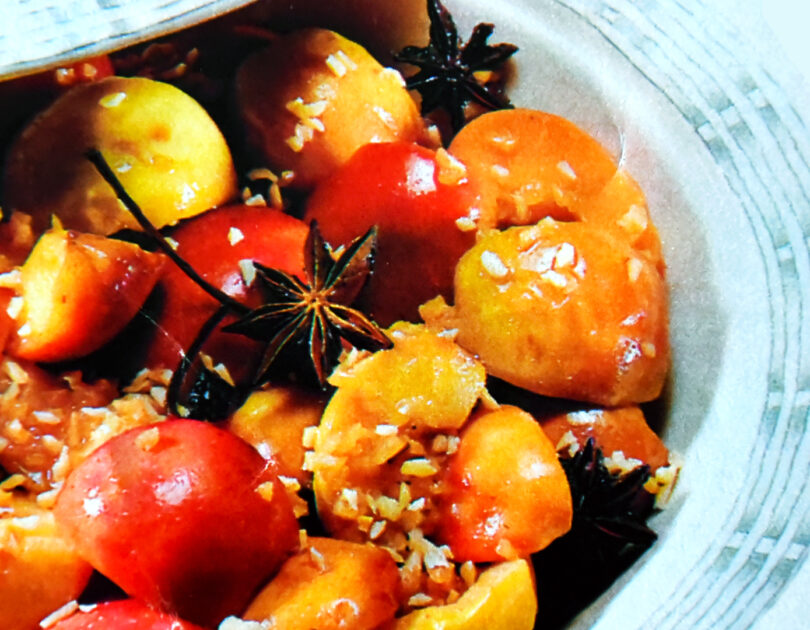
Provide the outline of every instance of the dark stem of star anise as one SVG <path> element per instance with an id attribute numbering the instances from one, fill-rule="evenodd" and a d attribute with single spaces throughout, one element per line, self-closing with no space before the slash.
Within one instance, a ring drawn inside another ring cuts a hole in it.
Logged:
<path id="1" fill-rule="evenodd" d="M 152 237 L 159 248 L 194 282 L 221 304 L 226 305 L 239 315 L 249 312 L 249 308 L 209 283 L 196 272 L 193 267 L 180 256 L 166 239 L 145 215 L 138 205 L 127 192 L 112 170 L 99 150 L 90 148 L 85 154 L 87 158 L 96 168 L 100 174 L 111 187 L 120 201 L 133 216 L 144 231 Z"/>
<path id="2" fill-rule="evenodd" d="M 338 256 L 323 239 L 315 222 L 311 224 L 305 247 L 305 281 L 279 270 L 266 267 L 253 261 L 265 301 L 253 310 L 207 282 L 178 254 L 161 233 L 149 220 L 124 188 L 98 150 L 92 149 L 86 155 L 146 233 L 152 237 L 159 248 L 191 279 L 222 305 L 222 314 L 214 316 L 206 323 L 192 346 L 176 370 L 172 396 L 175 411 L 179 410 L 178 401 L 186 377 L 204 342 L 228 313 L 238 316 L 238 321 L 224 327 L 223 331 L 241 334 L 265 344 L 263 359 L 253 385 L 265 384 L 271 378 L 271 369 L 281 356 L 287 356 L 297 365 L 296 360 L 302 358 L 291 351 L 304 349 L 319 386 L 326 387 L 326 377 L 337 364 L 345 340 L 360 349 L 373 351 L 391 346 L 391 342 L 372 320 L 350 305 L 357 297 L 372 270 L 376 241 L 377 230 L 374 226 L 364 235 L 354 241 Z M 221 378 L 202 369 L 201 376 L 204 380 L 201 390 L 195 389 L 199 381 L 190 390 L 204 402 L 218 408 L 222 406 L 215 398 L 221 387 Z"/>

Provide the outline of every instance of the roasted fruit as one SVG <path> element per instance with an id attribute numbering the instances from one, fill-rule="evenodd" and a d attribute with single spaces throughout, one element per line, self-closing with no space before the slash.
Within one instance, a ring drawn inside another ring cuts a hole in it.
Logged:
<path id="1" fill-rule="evenodd" d="M 598 408 L 574 411 L 541 418 L 541 426 L 555 446 L 580 448 L 584 447 L 589 438 L 593 438 L 596 446 L 608 457 L 620 451 L 624 458 L 637 460 L 649 466 L 653 472 L 658 468 L 667 464 L 669 460 L 669 452 L 663 442 L 648 425 L 639 406 L 628 406 L 612 409 Z"/>
<path id="2" fill-rule="evenodd" d="M 370 544 L 361 544 L 336 539 L 312 537 L 308 539 L 307 546 L 285 563 L 277 574 L 249 605 L 244 615 L 245 619 L 270 622 L 272 627 L 288 630 L 339 630 L 345 628 L 356 630 L 373 630 L 393 617 L 397 607 L 396 593 L 399 579 L 396 565 L 389 553 L 383 549 Z"/>
<path id="3" fill-rule="evenodd" d="M 653 263 L 663 268 L 659 236 L 651 220 L 644 195 L 632 177 L 617 166 L 612 157 L 592 136 L 567 119 L 542 111 L 519 108 L 488 113 L 472 121 L 461 130 L 449 146 L 450 153 L 466 165 L 471 179 L 481 188 L 479 229 L 533 224 L 546 217 L 567 221 L 573 220 L 596 223 L 603 228 L 615 231 L 618 236 L 649 256 Z"/>
<path id="4" fill-rule="evenodd" d="M 162 255 L 146 252 L 136 245 L 98 235 L 67 231 L 57 227 L 43 234 L 21 268 L 19 289 L 21 302 L 16 310 L 16 325 L 8 344 L 8 351 L 11 355 L 34 361 L 60 361 L 84 356 L 98 349 L 124 328 L 143 304 L 157 281 L 165 261 Z"/>
<path id="5" fill-rule="evenodd" d="M 244 263 L 253 261 L 297 275 L 302 275 L 304 266 L 304 244 L 308 229 L 303 222 L 278 210 L 262 207 L 239 205 L 222 207 L 185 221 L 170 233 L 176 245 L 175 251 L 205 280 L 228 295 L 247 305 L 257 306 L 262 298 L 256 282 L 249 287 L 244 278 Z M 167 264 L 158 284 L 163 299 L 154 316 L 155 324 L 145 361 L 147 366 L 175 368 L 205 322 L 217 309 L 219 304 L 174 264 Z M 240 336 L 217 332 L 206 346 L 206 351 L 218 361 L 222 361 L 238 375 L 239 365 L 249 366 L 251 354 L 256 362 L 260 353 L 259 346 Z"/>
<path id="6" fill-rule="evenodd" d="M 421 326 L 399 323 L 388 331 L 394 342 L 393 349 L 381 351 L 339 368 L 329 381 L 338 388 L 326 408 L 316 435 L 310 460 L 319 515 L 330 532 L 346 539 L 368 540 L 371 523 L 383 507 L 381 523 L 388 519 L 383 538 L 419 525 L 427 533 L 435 526 L 434 485 L 446 456 L 450 439 L 466 421 L 477 402 L 485 393 L 484 367 L 450 340 L 433 334 Z M 421 507 L 406 511 L 412 501 L 420 499 Z M 432 447 L 436 438 L 443 444 L 443 448 Z"/>
<path id="7" fill-rule="evenodd" d="M 100 150 L 131 194 L 145 209 L 150 220 L 160 228 L 231 200 L 236 195 L 236 178 L 230 152 L 220 131 L 202 107 L 188 95 L 169 84 L 142 78 L 109 77 L 100 81 L 79 85 L 68 91 L 31 122 L 11 147 L 6 164 L 3 183 L 4 207 L 32 214 L 36 232 L 47 229 L 52 214 L 56 213 L 66 228 L 107 235 L 123 228 L 138 228 L 137 223 L 120 205 L 114 193 L 85 158 L 84 153 L 92 148 Z"/>
<path id="8" fill-rule="evenodd" d="M 496 410 L 479 412 L 468 423 L 462 432 L 458 451 L 451 456 L 444 474 L 446 489 L 440 502 L 439 538 L 450 547 L 456 561 L 490 562 L 527 556 L 542 549 L 570 529 L 572 514 L 571 498 L 564 471 L 559 463 L 554 446 L 531 415 L 515 407 L 504 406 Z"/>
<path id="9" fill-rule="evenodd" d="M 453 270 L 458 259 L 474 243 L 476 190 L 469 182 L 464 167 L 442 150 L 435 152 L 411 143 L 374 143 L 362 147 L 340 168 L 316 188 L 307 203 L 304 220 L 317 220 L 325 239 L 334 244 L 347 244 L 356 236 L 376 224 L 379 233 L 374 272 L 362 296 L 363 305 L 379 324 L 386 326 L 399 319 L 417 321 L 419 304 L 439 294 L 449 298 L 452 294 Z"/>
<path id="10" fill-rule="evenodd" d="M 274 461 L 263 459 L 250 445 L 228 432 L 206 423 L 190 420 L 172 420 L 134 429 L 107 441 L 70 474 L 54 508 L 57 522 L 80 555 L 131 595 L 155 607 L 202 625 L 216 624 L 227 615 L 239 612 L 259 585 L 272 575 L 298 543 L 298 528 L 287 496 L 276 475 Z"/>
<path id="11" fill-rule="evenodd" d="M 239 69 L 236 80 L 236 96 L 248 144 L 262 160 L 278 171 L 292 171 L 292 186 L 308 189 L 343 163 L 361 146 L 368 143 L 400 140 L 415 141 L 423 136 L 424 126 L 417 107 L 398 72 L 383 67 L 362 47 L 334 32 L 323 29 L 302 29 L 277 38 L 265 49 L 248 58 Z"/>
<path id="12" fill-rule="evenodd" d="M 204 630 L 199 626 L 186 622 L 172 615 L 158 611 L 137 600 L 131 599 L 104 602 L 93 605 L 87 610 L 78 610 L 66 617 L 62 618 L 52 625 L 48 626 L 51 630 Z"/>
<path id="13" fill-rule="evenodd" d="M 456 268 L 454 302 L 452 308 L 435 301 L 421 309 L 426 321 L 433 327 L 458 330 L 458 344 L 481 358 L 489 373 L 510 383 L 542 395 L 586 401 L 608 406 L 650 401 L 660 394 L 669 365 L 669 350 L 666 284 L 655 266 L 626 243 L 593 224 L 546 219 L 534 225 L 486 233 L 463 257 Z"/>
<path id="14" fill-rule="evenodd" d="M 454 603 L 442 606 L 432 606 L 412 612 L 385 626 L 383 630 L 531 630 L 534 626 L 537 609 L 537 600 L 531 567 L 526 560 L 519 559 L 496 564 L 484 570 L 473 585 Z"/>
<path id="15" fill-rule="evenodd" d="M 34 499 L 16 495 L 0 488 L 0 627 L 10 630 L 39 630 L 39 623 L 51 612 L 79 596 L 88 581 L 92 570 L 89 564 L 76 553 L 68 540 L 60 536 L 54 521 L 53 512 L 38 507 Z"/>

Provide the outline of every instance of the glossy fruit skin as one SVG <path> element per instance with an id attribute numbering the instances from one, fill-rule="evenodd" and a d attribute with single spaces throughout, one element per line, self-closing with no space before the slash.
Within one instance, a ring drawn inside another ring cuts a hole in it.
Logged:
<path id="1" fill-rule="evenodd" d="M 450 460 L 444 478 L 448 488 L 441 507 L 439 538 L 450 546 L 456 561 L 491 562 L 527 556 L 542 549 L 571 528 L 572 506 L 568 483 L 553 446 L 532 416 L 515 407 L 504 406 L 494 411 L 481 411 L 471 419 L 462 433 L 458 451 Z"/>
<path id="2" fill-rule="evenodd" d="M 520 226 L 484 234 L 462 258 L 456 268 L 453 307 L 443 306 L 436 301 L 421 310 L 429 324 L 458 330 L 458 344 L 480 357 L 490 374 L 540 395 L 584 401 L 608 407 L 650 401 L 659 396 L 669 368 L 668 301 L 666 284 L 659 270 L 649 259 L 610 232 L 593 223 L 556 221 L 547 218 L 532 226 Z"/>
<path id="3" fill-rule="evenodd" d="M 308 229 L 305 223 L 279 210 L 238 204 L 215 209 L 180 224 L 170 235 L 177 244 L 176 251 L 206 281 L 243 303 L 253 306 L 260 304 L 260 294 L 256 285 L 246 287 L 239 264 L 243 260 L 252 260 L 294 275 L 302 276 L 304 263 L 303 252 Z M 175 264 L 168 263 L 157 286 L 164 298 L 155 317 L 155 328 L 145 361 L 148 366 L 174 369 L 204 323 L 218 309 L 219 303 L 196 284 Z M 218 332 L 206 347 L 206 352 L 219 361 L 238 356 L 240 363 L 249 363 L 248 357 L 257 355 L 259 345 L 239 335 Z"/>
<path id="4" fill-rule="evenodd" d="M 332 31 L 319 28 L 305 28 L 278 37 L 265 48 L 247 58 L 239 68 L 235 81 L 235 93 L 248 145 L 262 161 L 277 171 L 292 171 L 291 185 L 308 191 L 351 157 L 354 152 L 367 143 L 401 140 L 418 142 L 424 134 L 424 125 L 417 106 L 405 87 L 402 77 L 393 69 L 385 68 L 361 46 Z"/>
<path id="5" fill-rule="evenodd" d="M 669 462 L 669 451 L 659 436 L 648 426 L 641 409 L 637 406 L 627 406 L 611 409 L 597 408 L 555 415 L 540 419 L 542 428 L 556 446 L 569 430 L 580 446 L 584 447 L 589 438 L 593 438 L 596 446 L 608 457 L 618 450 L 627 458 L 636 459 L 650 466 L 652 472 Z"/>
<path id="6" fill-rule="evenodd" d="M 101 234 L 110 234 L 124 228 L 139 229 L 136 220 L 121 206 L 113 190 L 83 155 L 92 147 L 100 151 L 127 191 L 142 208 L 151 222 L 159 228 L 225 203 L 236 197 L 236 176 L 229 149 L 220 131 L 205 110 L 187 94 L 169 84 L 144 78 L 111 76 L 99 81 L 78 85 L 65 92 L 25 128 L 9 150 L 3 181 L 4 206 L 32 214 L 36 232 L 47 229 L 52 214 L 56 213 L 66 228 Z"/>
<path id="7" fill-rule="evenodd" d="M 484 570 L 473 585 L 454 603 L 441 606 L 431 606 L 414 611 L 385 626 L 383 630 L 529 630 L 534 627 L 537 610 L 537 595 L 531 566 L 524 558 L 494 564 Z"/>
<path id="8" fill-rule="evenodd" d="M 182 620 L 174 616 L 158 611 L 135 599 L 125 599 L 96 604 L 92 609 L 75 613 L 70 616 L 59 621 L 50 627 L 54 630 L 204 630 L 199 626 Z"/>
<path id="9" fill-rule="evenodd" d="M 277 575 L 256 597 L 247 608 L 243 618 L 260 621 L 271 619 L 275 627 L 287 630 L 339 630 L 345 628 L 356 630 L 372 630 L 393 617 L 397 607 L 396 591 L 400 583 L 396 565 L 386 550 L 370 544 L 359 544 L 338 539 L 313 537 L 308 539 L 308 546 L 286 562 Z"/>
<path id="10" fill-rule="evenodd" d="M 238 613 L 263 581 L 270 577 L 298 542 L 298 528 L 287 495 L 277 478 L 273 460 L 264 460 L 251 446 L 235 436 L 212 425 L 191 420 L 174 419 L 154 425 L 133 429 L 106 442 L 70 474 L 55 506 L 56 519 L 81 556 L 130 595 L 160 609 L 202 625 L 215 624 L 229 614 Z"/>
<path id="11" fill-rule="evenodd" d="M 449 298 L 452 294 L 453 270 L 459 258 L 475 241 L 475 225 L 471 222 L 468 230 L 461 227 L 474 211 L 476 191 L 461 171 L 443 163 L 436 152 L 411 143 L 398 142 L 367 145 L 358 150 L 346 164 L 320 185 L 309 199 L 304 217 L 305 221 L 316 220 L 325 238 L 332 244 L 346 244 L 375 224 L 380 229 L 374 273 L 362 297 L 367 310 L 380 325 L 389 325 L 399 319 L 418 321 L 418 305 L 439 294 Z"/>
<path id="12" fill-rule="evenodd" d="M 645 197 L 640 187 L 599 142 L 586 131 L 567 119 L 547 112 L 523 108 L 487 112 L 473 120 L 456 135 L 448 148 L 449 152 L 467 166 L 471 178 L 481 189 L 481 229 L 532 224 L 547 216 L 563 221 L 585 221 L 608 229 L 646 255 L 660 270 L 664 268 L 659 236 L 650 218 Z"/>
<path id="13" fill-rule="evenodd" d="M 79 596 L 88 582 L 92 569 L 88 563 L 76 554 L 70 543 L 59 534 L 52 512 L 37 505 L 34 499 L 0 490 L 0 628 L 18 630 L 40 630 L 39 622 L 54 610 Z"/>
<path id="14" fill-rule="evenodd" d="M 145 251 L 134 244 L 97 235 L 52 228 L 42 235 L 21 268 L 21 293 L 24 305 L 9 343 L 9 354 L 29 360 L 52 362 L 82 357 L 98 349 L 123 329 L 141 307 L 157 281 L 165 262 L 163 255 Z"/>

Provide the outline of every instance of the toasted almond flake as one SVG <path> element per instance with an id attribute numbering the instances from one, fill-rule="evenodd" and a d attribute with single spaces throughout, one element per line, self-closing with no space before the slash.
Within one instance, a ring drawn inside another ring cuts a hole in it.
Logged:
<path id="1" fill-rule="evenodd" d="M 44 410 L 32 411 L 32 415 L 38 423 L 46 425 L 58 425 L 61 421 L 59 417 L 54 413 L 50 411 Z"/>
<path id="2" fill-rule="evenodd" d="M 386 67 L 381 71 L 380 76 L 383 77 L 387 77 L 394 81 L 403 87 L 406 87 L 406 82 L 401 73 L 394 68 Z"/>
<path id="3" fill-rule="evenodd" d="M 16 290 L 22 287 L 22 272 L 17 268 L 1 274 L 0 275 L 0 287 Z M 2 217 L 2 213 L 0 211 L 0 217 Z"/>
<path id="4" fill-rule="evenodd" d="M 254 168 L 248 172 L 247 176 L 251 181 L 264 180 L 268 180 L 272 182 L 278 182 L 279 178 L 274 172 L 269 169 L 265 168 Z"/>
<path id="5" fill-rule="evenodd" d="M 562 269 L 562 268 L 574 266 L 577 258 L 576 248 L 572 244 L 567 242 L 562 242 L 556 249 L 552 264 L 552 269 Z"/>
<path id="6" fill-rule="evenodd" d="M 266 481 L 257 486 L 255 490 L 260 496 L 264 500 L 268 502 L 272 502 L 275 488 L 275 484 L 271 481 Z"/>
<path id="7" fill-rule="evenodd" d="M 25 427 L 24 427 L 19 419 L 15 418 L 6 424 L 6 435 L 13 443 L 20 445 L 28 443 L 33 437 L 30 431 Z"/>
<path id="8" fill-rule="evenodd" d="M 349 57 L 347 53 L 341 49 L 337 51 L 336 56 L 348 69 L 352 70 L 356 70 L 358 67 L 357 63 Z"/>
<path id="9" fill-rule="evenodd" d="M 376 499 L 376 505 L 379 515 L 383 518 L 390 521 L 397 521 L 401 516 L 403 509 L 400 505 L 399 501 L 390 497 L 383 495 Z"/>
<path id="10" fill-rule="evenodd" d="M 495 280 L 504 280 L 509 274 L 509 270 L 498 255 L 498 254 L 489 250 L 485 250 L 480 257 L 481 263 L 486 272 Z"/>
<path id="11" fill-rule="evenodd" d="M 638 234 L 644 231 L 648 227 L 649 217 L 647 209 L 643 206 L 636 204 L 631 204 L 627 211 L 617 222 L 620 227 L 631 234 Z"/>
<path id="12" fill-rule="evenodd" d="M 516 222 L 520 224 L 527 222 L 530 216 L 530 211 L 528 203 L 524 195 L 518 192 L 514 192 L 511 196 L 512 201 L 514 205 L 514 209 L 516 217 Z"/>
<path id="13" fill-rule="evenodd" d="M 430 606 L 433 602 L 433 598 L 428 595 L 424 593 L 418 593 L 411 596 L 408 601 L 408 605 L 414 608 Z"/>
<path id="14" fill-rule="evenodd" d="M 218 630 L 269 630 L 271 626 L 268 620 L 261 621 L 245 620 L 235 616 L 229 616 L 222 620 L 218 626 Z"/>
<path id="15" fill-rule="evenodd" d="M 556 166 L 559 171 L 568 178 L 572 180 L 577 180 L 577 174 L 571 166 L 569 162 L 564 160 L 559 162 L 558 162 Z"/>
<path id="16" fill-rule="evenodd" d="M 50 509 L 54 507 L 58 495 L 62 485 L 59 486 L 47 491 L 37 494 L 36 501 L 38 506 L 45 509 Z"/>
<path id="17" fill-rule="evenodd" d="M 46 434 L 41 436 L 41 440 L 42 444 L 48 452 L 54 455 L 58 455 L 64 445 L 63 441 L 50 434 Z"/>
<path id="18" fill-rule="evenodd" d="M 437 467 L 427 458 L 416 458 L 414 459 L 407 460 L 401 464 L 400 472 L 404 475 L 419 477 L 428 477 L 437 473 L 438 471 Z"/>
<path id="19" fill-rule="evenodd" d="M 309 546 L 308 549 L 310 558 L 318 569 L 322 572 L 326 572 L 328 568 L 324 556 L 315 547 Z"/>
<path id="20" fill-rule="evenodd" d="M 386 521 L 382 520 L 378 520 L 373 523 L 368 533 L 369 539 L 371 540 L 375 540 L 381 536 L 384 531 L 386 527 Z"/>
<path id="21" fill-rule="evenodd" d="M 9 301 L 6 310 L 6 312 L 11 319 L 16 319 L 20 314 L 22 310 L 24 305 L 24 299 L 20 296 L 13 296 Z"/>
<path id="22" fill-rule="evenodd" d="M 269 189 L 270 203 L 272 208 L 282 208 L 284 205 L 280 187 L 277 183 L 273 183 Z"/>
<path id="23" fill-rule="evenodd" d="M 385 125 L 391 130 L 396 131 L 397 129 L 397 124 L 396 120 L 392 114 L 387 110 L 380 106 L 376 105 L 371 109 L 383 123 Z"/>
<path id="24" fill-rule="evenodd" d="M 41 525 L 41 519 L 38 514 L 31 515 L 20 517 L 13 517 L 8 521 L 11 526 L 18 530 L 31 532 L 35 530 Z"/>
<path id="25" fill-rule="evenodd" d="M 628 277 L 631 282 L 636 282 L 640 276 L 643 269 L 643 265 L 642 261 L 637 258 L 633 257 L 627 261 L 627 269 Z"/>
<path id="26" fill-rule="evenodd" d="M 463 163 L 449 153 L 443 148 L 439 148 L 436 153 L 436 161 L 438 168 L 437 178 L 440 184 L 451 186 L 460 184 L 466 182 L 467 168 Z"/>
<path id="27" fill-rule="evenodd" d="M 316 453 L 313 451 L 307 451 L 304 456 L 304 462 L 302 469 L 306 471 L 314 472 L 319 468 L 331 468 L 337 466 L 338 460 L 334 457 L 330 455 L 321 453 Z"/>
<path id="28" fill-rule="evenodd" d="M 142 451 L 147 452 L 151 451 L 158 443 L 160 439 L 160 432 L 158 427 L 153 427 L 139 433 L 135 440 L 135 443 Z"/>
<path id="29" fill-rule="evenodd" d="M 306 448 L 310 449 L 314 447 L 317 439 L 318 439 L 318 426 L 309 426 L 305 427 L 302 433 L 302 445 Z"/>
<path id="30" fill-rule="evenodd" d="M 569 448 L 573 445 L 578 445 L 578 441 L 572 430 L 569 430 L 561 436 L 556 445 L 554 449 L 559 452 Z"/>
<path id="31" fill-rule="evenodd" d="M 556 271 L 552 270 L 547 270 L 539 276 L 546 282 L 557 288 L 563 288 L 567 287 L 568 283 L 566 276 Z"/>
<path id="32" fill-rule="evenodd" d="M 508 168 L 502 165 L 498 164 L 493 164 L 490 169 L 492 174 L 498 177 L 504 178 L 509 176 L 510 172 Z"/>
<path id="33" fill-rule="evenodd" d="M 643 464 L 641 460 L 634 458 L 629 458 L 625 456 L 622 450 L 617 450 L 604 458 L 604 465 L 611 473 L 623 475 L 629 473 Z"/>
<path id="34" fill-rule="evenodd" d="M 436 147 L 440 147 L 442 143 L 441 134 L 439 128 L 435 124 L 428 126 L 426 131 L 427 139 L 430 145 Z"/>
<path id="35" fill-rule="evenodd" d="M 468 216 L 464 216 L 456 219 L 455 224 L 458 229 L 463 232 L 468 232 L 476 230 L 477 226 L 476 221 L 472 218 Z"/>
<path id="36" fill-rule="evenodd" d="M 375 428 L 375 434 L 382 436 L 387 436 L 396 435 L 398 432 L 398 426 L 393 424 L 378 424 Z"/>
<path id="37" fill-rule="evenodd" d="M 243 232 L 237 227 L 231 226 L 228 231 L 227 239 L 231 246 L 233 246 L 242 241 L 245 237 Z"/>
<path id="38" fill-rule="evenodd" d="M 47 616 L 39 622 L 40 627 L 44 630 L 53 626 L 62 620 L 70 616 L 79 609 L 79 603 L 75 600 L 71 600 Z"/>
<path id="39" fill-rule="evenodd" d="M 643 355 L 649 358 L 655 358 L 657 354 L 657 350 L 655 345 L 651 342 L 646 341 L 641 343 L 641 349 Z"/>
<path id="40" fill-rule="evenodd" d="M 105 108 L 114 108 L 118 106 L 126 99 L 127 95 L 125 92 L 116 92 L 104 96 L 98 101 L 99 105 Z"/>
<path id="41" fill-rule="evenodd" d="M 496 546 L 495 551 L 498 555 L 507 560 L 512 560 L 518 558 L 518 555 L 515 549 L 509 540 L 503 537 Z"/>
<path id="42" fill-rule="evenodd" d="M 436 453 L 446 453 L 448 446 L 448 436 L 443 434 L 438 434 L 433 438 L 431 445 L 431 450 Z"/>
<path id="43" fill-rule="evenodd" d="M 251 287 L 256 277 L 256 270 L 252 260 L 248 259 L 241 259 L 238 263 L 243 281 L 247 287 Z"/>
<path id="44" fill-rule="evenodd" d="M 255 207 L 261 207 L 267 205 L 266 201 L 263 195 L 258 193 L 243 200 L 244 205 Z M 236 243 L 230 243 L 233 245 Z"/>
<path id="45" fill-rule="evenodd" d="M 326 58 L 325 62 L 327 66 L 333 74 L 339 78 L 344 76 L 347 72 L 347 67 L 333 54 L 329 54 Z"/>
<path id="46" fill-rule="evenodd" d="M 477 570 L 473 562 L 468 560 L 462 564 L 459 570 L 460 575 L 465 584 L 468 588 L 472 586 L 477 579 Z"/>

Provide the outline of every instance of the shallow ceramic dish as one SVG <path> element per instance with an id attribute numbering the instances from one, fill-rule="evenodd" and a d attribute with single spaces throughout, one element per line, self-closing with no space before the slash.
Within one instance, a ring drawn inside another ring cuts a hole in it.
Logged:
<path id="1" fill-rule="evenodd" d="M 672 506 L 653 521 L 661 539 L 607 593 L 572 624 L 579 628 L 722 628 L 767 627 L 793 591 L 801 593 L 810 542 L 810 436 L 807 425 L 810 402 L 810 321 L 806 306 L 810 296 L 810 138 L 803 120 L 769 69 L 751 57 L 739 37 L 699 0 L 644 2 L 625 0 L 446 0 L 464 33 L 479 20 L 496 22 L 494 40 L 515 42 L 521 47 L 511 96 L 515 103 L 560 113 L 589 130 L 614 151 L 644 188 L 664 243 L 672 301 L 673 368 L 660 427 L 666 443 L 684 457 L 684 470 Z M 22 32 L 0 34 L 0 74 L 15 74 L 82 54 L 112 49 L 234 9 L 244 1 L 78 0 L 44 10 L 45 26 L 24 19 L 17 22 L 27 34 L 27 51 L 19 51 Z M 14 2 L 12 13 L 48 3 Z M 798 619 L 785 618 L 782 627 L 800 627 Z"/>

